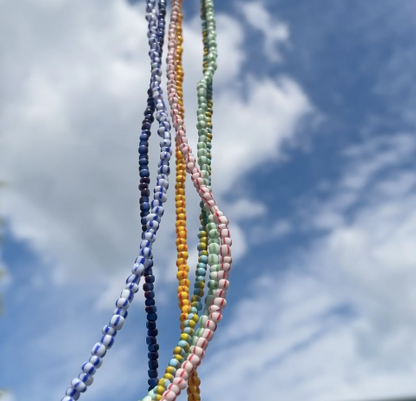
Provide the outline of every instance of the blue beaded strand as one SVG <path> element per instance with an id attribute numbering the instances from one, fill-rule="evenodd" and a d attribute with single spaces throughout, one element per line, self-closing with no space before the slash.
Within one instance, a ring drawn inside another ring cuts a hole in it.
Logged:
<path id="1" fill-rule="evenodd" d="M 148 36 L 150 48 L 149 55 L 151 59 L 151 80 L 148 92 L 148 106 L 145 111 L 145 118 L 142 125 L 142 133 L 140 137 L 139 152 L 139 166 L 140 182 L 139 189 L 141 192 L 140 202 L 142 230 L 145 231 L 149 209 L 149 202 L 150 191 L 147 186 L 150 183 L 148 163 L 148 158 L 149 138 L 151 134 L 151 127 L 156 106 L 153 96 L 152 88 L 160 89 L 161 63 L 163 48 L 165 28 L 166 4 L 164 0 L 160 0 L 156 11 L 154 1 L 148 1 L 147 6 L 148 17 Z M 144 272 L 145 282 L 143 286 L 145 301 L 145 309 L 147 316 L 147 335 L 146 342 L 148 346 L 148 377 L 149 390 L 156 386 L 158 379 L 158 352 L 159 346 L 157 342 L 157 337 L 158 331 L 156 326 L 157 314 L 157 309 L 155 301 L 154 286 L 155 278 L 152 271 L 153 263 L 152 258 Z M 166 184 L 162 178 L 157 184 L 161 192 Z M 165 146 L 170 148 L 170 141 L 166 139 L 161 142 L 161 146 Z M 170 157 L 169 152 L 165 152 L 162 158 Z M 154 16 L 156 12 L 157 24 Z"/>
<path id="2" fill-rule="evenodd" d="M 156 183 L 153 199 L 149 206 L 149 213 L 144 217 L 146 221 L 145 228 L 140 245 L 139 257 L 135 261 L 131 274 L 126 280 L 126 285 L 119 298 L 116 302 L 116 308 L 110 321 L 102 330 L 103 335 L 100 341 L 94 345 L 91 351 L 92 356 L 81 367 L 81 372 L 78 377 L 72 380 L 70 387 L 66 390 L 66 394 L 61 401 L 76 401 L 87 389 L 93 382 L 93 376 L 101 365 L 104 357 L 109 349 L 113 346 L 117 332 L 122 328 L 128 315 L 128 308 L 139 288 L 140 279 L 152 263 L 152 244 L 156 240 L 156 236 L 164 211 L 163 204 L 167 199 L 166 193 L 169 186 L 168 178 L 170 173 L 171 143 L 170 123 L 169 123 L 160 83 L 161 79 L 161 57 L 158 57 L 158 41 L 154 39 L 149 39 L 151 50 L 149 54 L 152 61 L 152 71 L 151 90 L 156 112 L 156 119 L 159 123 L 158 134 L 161 139 L 160 144 L 160 160 L 158 164 Z M 147 339 L 149 354 L 149 386 L 151 380 L 157 380 L 157 367 L 155 362 L 150 361 L 157 361 L 156 323 L 157 317 L 155 305 L 153 305 L 154 291 L 149 286 L 148 295 L 145 301 L 151 309 L 149 309 L 147 326 L 148 330 L 148 335 Z M 154 28 L 158 19 L 154 5 L 155 0 L 148 0 L 146 17 L 149 22 L 150 32 L 162 32 Z M 154 275 L 145 275 L 145 284 L 153 285 Z M 165 7 L 165 0 L 160 0 L 161 4 Z"/>

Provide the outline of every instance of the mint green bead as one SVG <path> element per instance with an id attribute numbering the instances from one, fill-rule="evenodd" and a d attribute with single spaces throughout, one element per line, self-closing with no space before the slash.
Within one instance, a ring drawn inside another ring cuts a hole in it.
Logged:
<path id="1" fill-rule="evenodd" d="M 208 251 L 209 253 L 218 254 L 220 253 L 220 246 L 218 244 L 214 243 L 213 243 L 208 246 Z"/>
<path id="2" fill-rule="evenodd" d="M 209 280 L 208 284 L 208 288 L 211 289 L 217 289 L 218 287 L 218 282 L 214 280 Z"/>
<path id="3" fill-rule="evenodd" d="M 217 229 L 217 225 L 214 223 L 208 223 L 206 227 L 208 231 L 215 229 Z M 212 216 L 211 214 L 210 218 Z"/>
<path id="4" fill-rule="evenodd" d="M 213 255 L 209 255 L 208 260 L 208 264 L 211 265 L 218 264 L 219 262 L 219 256 L 214 254 Z"/>
<path id="5" fill-rule="evenodd" d="M 220 264 L 214 264 L 210 266 L 210 271 L 217 272 L 221 270 L 221 268 Z"/>
<path id="6" fill-rule="evenodd" d="M 219 237 L 219 233 L 217 229 L 212 229 L 214 230 L 210 230 L 208 234 L 210 238 L 217 238 Z"/>
<path id="7" fill-rule="evenodd" d="M 207 163 L 207 157 L 205 156 L 200 156 L 198 159 L 199 164 L 202 165 Z"/>
<path id="8" fill-rule="evenodd" d="M 202 334 L 204 330 L 204 328 L 199 328 L 196 332 L 196 336 L 200 337 Z"/>
<path id="9" fill-rule="evenodd" d="M 217 278 L 217 272 L 211 269 L 210 276 L 209 274 L 210 280 L 217 280 L 218 276 Z"/>
<path id="10" fill-rule="evenodd" d="M 207 156 L 207 152 L 208 154 L 207 150 L 202 148 L 203 149 L 198 149 L 197 154 L 199 156 Z"/>

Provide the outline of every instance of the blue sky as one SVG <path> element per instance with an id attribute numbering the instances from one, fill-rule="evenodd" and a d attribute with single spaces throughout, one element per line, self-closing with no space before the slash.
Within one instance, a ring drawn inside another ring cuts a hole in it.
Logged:
<path id="1" fill-rule="evenodd" d="M 200 368 L 203 400 L 283 399 L 319 401 L 356 400 L 416 394 L 415 299 L 416 273 L 416 154 L 415 17 L 416 5 L 412 0 L 345 1 L 267 0 L 260 2 L 216 2 L 219 65 L 215 79 L 213 165 L 213 190 L 221 208 L 231 220 L 235 261 L 225 316 Z M 0 319 L 0 387 L 13 390 L 6 401 L 60 399 L 107 323 L 137 251 L 140 235 L 137 183 L 137 140 L 146 98 L 148 63 L 143 1 L 107 0 L 4 0 L 0 2 L 0 128 L 0 179 L 7 184 L 1 191 L 1 214 L 5 220 L 2 265 L 7 277 L 0 283 L 5 311 Z M 120 398 L 137 401 L 146 394 L 147 369 L 143 302 L 139 292 L 131 308 L 128 320 L 83 399 L 105 401 Z M 176 293 L 173 204 L 169 203 L 155 248 L 162 367 L 167 362 L 179 333 Z M 201 75 L 201 39 L 198 5 L 185 2 L 184 52 L 186 121 L 191 143 L 195 147 L 196 84 Z M 194 250 L 196 245 L 198 199 L 190 185 L 188 230 Z M 197 257 L 192 251 L 191 266 Z"/>

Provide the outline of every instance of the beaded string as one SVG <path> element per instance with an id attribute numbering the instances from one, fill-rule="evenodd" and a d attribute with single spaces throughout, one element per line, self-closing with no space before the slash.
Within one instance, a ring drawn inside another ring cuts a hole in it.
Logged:
<path id="1" fill-rule="evenodd" d="M 177 262 L 178 272 L 177 277 L 179 282 L 178 293 L 179 307 L 181 311 L 180 318 L 181 326 L 181 332 L 193 336 L 195 321 L 187 318 L 191 310 L 189 292 L 190 282 L 188 278 L 189 267 L 187 264 L 188 254 L 186 222 L 186 204 L 185 189 L 186 173 L 183 155 L 180 151 L 179 146 L 179 141 L 176 139 L 176 195 L 175 199 L 176 203 L 176 212 L 177 220 L 176 224 L 177 246 Z M 178 3 L 179 8 L 178 13 L 178 18 L 176 26 L 171 28 L 176 28 L 176 45 L 174 51 L 171 47 L 171 53 L 175 58 L 175 63 L 176 87 L 172 81 L 168 86 L 168 89 L 175 88 L 178 95 L 178 112 L 183 121 L 184 119 L 183 90 L 183 76 L 182 55 L 183 51 L 182 24 L 183 19 L 182 12 L 182 0 Z M 195 371 L 193 376 L 195 376 L 193 382 L 188 388 L 188 401 L 199 401 L 199 385 L 195 387 L 199 380 Z M 174 349 L 174 358 L 180 361 L 183 359 L 184 350 L 179 346 Z M 197 316 L 197 310 L 192 310 L 193 314 Z M 158 390 L 163 392 L 165 390 L 159 387 Z M 175 113 L 171 113 L 172 119 Z"/>
<path id="2" fill-rule="evenodd" d="M 76 401 L 87 389 L 93 382 L 93 376 L 98 368 L 102 365 L 103 359 L 109 349 L 113 346 L 117 332 L 122 328 L 128 315 L 128 308 L 139 288 L 140 278 L 152 262 L 152 245 L 156 239 L 156 235 L 164 212 L 163 203 L 167 201 L 166 192 L 169 186 L 168 177 L 170 173 L 171 142 L 170 125 L 167 115 L 160 84 L 161 78 L 161 59 L 158 55 L 158 40 L 149 40 L 150 50 L 149 54 L 151 58 L 153 70 L 151 86 L 153 99 L 155 103 L 156 117 L 159 124 L 158 134 L 161 138 L 160 145 L 160 160 L 158 164 L 156 185 L 153 198 L 150 204 L 150 212 L 146 217 L 146 230 L 141 240 L 139 255 L 134 264 L 132 272 L 126 280 L 126 285 L 116 302 L 116 308 L 108 324 L 103 328 L 101 341 L 96 343 L 91 351 L 92 356 L 81 366 L 81 372 L 78 377 L 72 380 L 70 387 L 66 390 L 66 394 L 61 401 Z M 157 20 L 157 14 L 154 0 L 148 0 L 146 11 L 146 18 L 152 26 L 156 26 Z"/>
<path id="3" fill-rule="evenodd" d="M 205 17 L 205 3 L 201 0 L 201 15 L 203 42 L 204 49 L 203 58 L 203 73 L 208 82 L 206 94 L 198 90 L 198 109 L 197 113 L 198 121 L 197 125 L 198 133 L 198 149 L 197 154 L 201 172 L 205 177 L 204 182 L 211 191 L 211 155 L 212 123 L 211 119 L 212 113 L 212 80 L 207 79 L 205 76 L 208 65 L 207 57 L 210 52 L 210 48 L 207 39 L 207 25 Z M 198 252 L 198 262 L 195 273 L 196 279 L 193 298 L 191 305 L 197 308 L 198 312 L 202 309 L 202 305 L 201 300 L 204 295 L 205 278 L 207 271 L 210 245 L 213 241 L 217 241 L 218 233 L 217 226 L 209 232 L 207 226 L 209 222 L 209 213 L 204 207 L 203 201 L 200 205 L 200 209 L 201 207 Z M 190 376 L 187 391 L 188 397 L 188 401 L 200 401 L 200 382 L 196 369 Z M 206 308 L 203 315 L 208 315 Z M 212 286 L 212 280 L 207 284 Z M 207 231 L 211 234 L 208 239 Z M 211 235 L 214 231 L 215 236 Z M 203 108 L 206 104 L 206 110 Z"/>
<path id="4" fill-rule="evenodd" d="M 228 227 L 229 221 L 219 209 L 210 190 L 205 183 L 202 173 L 196 165 L 196 160 L 189 145 L 183 121 L 179 113 L 179 97 L 175 90 L 176 82 L 174 49 L 177 43 L 175 36 L 176 26 L 180 9 L 179 0 L 172 0 L 172 11 L 169 29 L 169 38 L 168 49 L 173 49 L 173 55 L 168 50 L 168 95 L 173 117 L 173 124 L 176 130 L 176 136 L 180 143 L 179 147 L 185 160 L 187 173 L 191 175 L 192 181 L 205 206 L 210 213 L 210 219 L 214 225 L 220 240 L 220 244 L 213 244 L 210 263 L 212 268 L 212 277 L 217 283 L 216 288 L 212 289 L 207 308 L 208 316 L 202 316 L 199 320 L 199 328 L 193 336 L 182 333 L 177 347 L 183 348 L 181 355 L 185 354 L 185 361 L 180 365 L 178 359 L 172 359 L 163 384 L 156 387 L 155 392 L 151 392 L 141 401 L 159 400 L 174 401 L 183 389 L 187 388 L 189 378 L 205 356 L 205 350 L 212 339 L 218 323 L 222 318 L 222 310 L 226 305 L 226 293 L 229 286 L 228 275 L 232 264 L 231 249 L 232 242 Z M 204 5 L 208 31 L 207 40 L 215 40 L 215 30 L 214 13 L 212 1 L 206 1 Z M 206 73 L 199 85 L 198 92 L 203 90 L 206 97 L 207 89 L 207 79 L 211 81 L 216 67 L 215 63 L 207 67 Z M 160 399 L 160 391 L 163 386 L 165 390 Z M 215 58 L 216 52 L 209 59 Z"/>
<path id="5" fill-rule="evenodd" d="M 144 118 L 142 126 L 142 132 L 140 136 L 139 153 L 139 170 L 140 180 L 139 189 L 141 192 L 140 203 L 142 230 L 143 234 L 146 229 L 146 218 L 149 213 L 149 200 L 150 192 L 148 185 L 150 182 L 150 177 L 148 162 L 148 155 L 149 139 L 156 106 L 152 93 L 152 83 L 157 76 L 158 72 L 157 61 L 162 59 L 165 28 L 166 0 L 160 0 L 158 4 L 157 15 L 157 25 L 153 19 L 149 19 L 148 24 L 148 32 L 149 44 L 152 46 L 157 41 L 157 52 L 156 48 L 149 53 L 151 61 L 151 76 L 148 94 L 147 108 L 144 113 Z M 155 387 L 158 381 L 157 376 L 159 344 L 157 342 L 157 309 L 155 301 L 154 287 L 155 277 L 152 270 L 153 262 L 150 258 L 148 267 L 144 270 L 144 281 L 143 288 L 145 299 L 145 308 L 147 320 L 146 324 L 147 332 L 146 342 L 148 347 L 148 380 L 149 390 Z"/>

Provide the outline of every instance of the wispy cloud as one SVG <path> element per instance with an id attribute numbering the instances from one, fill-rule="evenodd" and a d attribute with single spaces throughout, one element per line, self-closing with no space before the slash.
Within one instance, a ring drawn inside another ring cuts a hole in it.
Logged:
<path id="1" fill-rule="evenodd" d="M 203 368 L 208 384 L 209 399 L 216 399 L 233 383 L 230 400 L 259 397 L 265 399 L 280 397 L 296 401 L 307 399 L 322 401 L 371 398 L 410 394 L 416 390 L 413 379 L 416 369 L 416 348 L 412 345 L 416 319 L 414 292 L 416 253 L 414 245 L 416 241 L 416 173 L 406 168 L 406 161 L 414 155 L 415 137 L 397 135 L 392 137 L 366 141 L 361 148 L 352 148 L 345 153 L 351 160 L 338 182 L 332 186 L 330 200 L 315 207 L 314 202 L 303 206 L 315 229 L 321 229 L 314 216 L 325 215 L 329 206 L 340 218 L 335 225 L 327 225 L 325 235 L 318 236 L 308 245 L 295 248 L 285 270 L 279 273 L 268 273 L 253 281 L 250 293 L 235 307 L 215 352 Z M 362 178 L 365 185 L 347 185 L 356 173 Z M 350 212 L 351 202 L 343 201 L 346 190 L 353 195 L 354 209 Z"/>
<path id="2" fill-rule="evenodd" d="M 279 50 L 279 45 L 287 45 L 290 36 L 290 32 L 287 24 L 279 20 L 267 10 L 265 4 L 262 2 L 247 2 L 242 4 L 241 5 L 241 9 L 247 22 L 248 22 L 251 27 L 261 32 L 264 36 L 264 55 L 270 60 L 276 62 L 282 61 L 282 56 Z"/>

